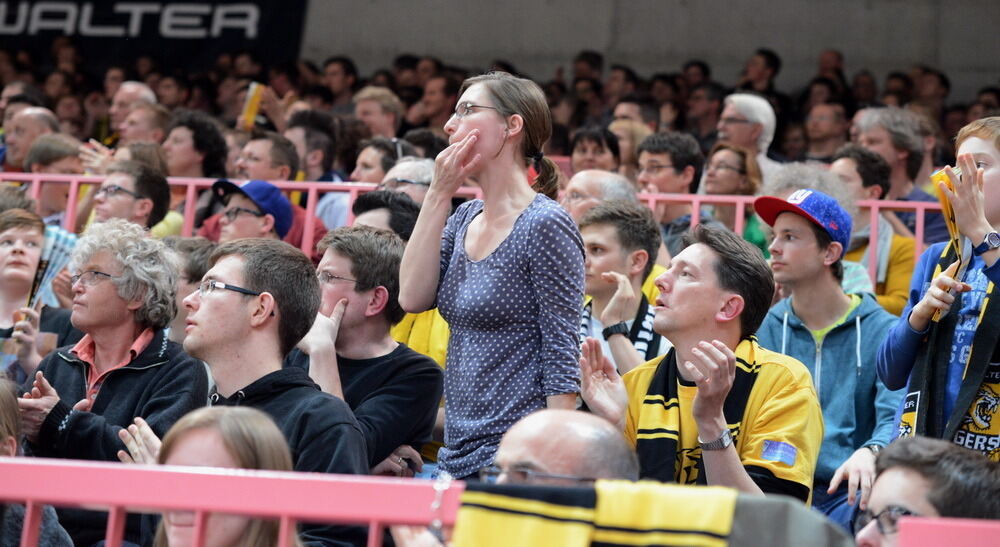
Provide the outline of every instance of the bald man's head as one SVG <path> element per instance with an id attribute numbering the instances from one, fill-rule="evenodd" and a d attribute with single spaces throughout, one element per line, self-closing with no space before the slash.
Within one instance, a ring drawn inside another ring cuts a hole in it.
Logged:
<path id="1" fill-rule="evenodd" d="M 618 200 L 637 203 L 638 199 L 635 187 L 627 178 L 619 174 L 608 171 L 595 169 L 578 171 L 570 180 L 562 197 L 562 205 L 577 223 L 590 209 L 604 202 Z"/>
<path id="2" fill-rule="evenodd" d="M 27 154 L 35 140 L 40 136 L 53 133 L 58 133 L 60 129 L 58 121 L 54 114 L 48 109 L 40 107 L 29 107 L 21 110 L 11 119 L 9 130 L 5 132 L 5 139 L 7 146 L 7 152 L 6 163 L 20 168 L 24 167 L 23 163 Z"/>
<path id="3" fill-rule="evenodd" d="M 156 96 L 152 89 L 144 83 L 136 81 L 126 81 L 121 84 L 113 97 L 109 111 L 109 115 L 112 123 L 111 127 L 117 129 L 131 110 L 137 103 L 142 102 L 150 104 L 157 104 Z"/>
<path id="4" fill-rule="evenodd" d="M 547 484 L 575 485 L 581 481 L 599 479 L 620 479 L 635 480 L 638 476 L 638 462 L 634 452 L 625 440 L 622 432 L 609 422 L 592 414 L 579 411 L 547 409 L 526 416 L 512 426 L 502 439 L 495 458 L 495 464 L 506 472 L 500 478 L 506 482 L 523 482 L 532 480 L 532 473 L 524 474 L 524 470 L 536 472 L 534 483 Z M 546 477 L 545 475 L 557 475 L 579 479 Z"/>

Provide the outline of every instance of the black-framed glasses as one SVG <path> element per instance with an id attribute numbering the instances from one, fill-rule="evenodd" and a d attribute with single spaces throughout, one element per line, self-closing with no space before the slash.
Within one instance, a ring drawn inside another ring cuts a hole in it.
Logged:
<path id="1" fill-rule="evenodd" d="M 471 114 L 475 108 L 482 108 L 491 109 L 500 112 L 499 108 L 485 105 L 482 105 L 466 102 L 457 105 L 454 113 L 457 118 L 462 118 Z"/>
<path id="2" fill-rule="evenodd" d="M 898 520 L 905 516 L 920 516 L 916 513 L 903 507 L 894 505 L 890 505 L 875 515 L 871 510 L 860 511 L 856 516 L 853 523 L 853 531 L 855 535 L 863 529 L 873 520 L 875 520 L 879 533 L 884 536 L 897 533 L 898 527 Z"/>
<path id="3" fill-rule="evenodd" d="M 536 470 L 524 465 L 516 465 L 506 469 L 496 465 L 490 465 L 479 470 L 479 477 L 483 482 L 496 483 L 501 475 L 505 475 L 508 483 L 517 484 L 531 484 L 546 480 L 558 480 L 582 483 L 594 482 L 597 479 L 570 475 L 549 473 Z"/>
<path id="4" fill-rule="evenodd" d="M 653 164 L 645 167 L 641 167 L 636 175 L 640 174 L 647 173 L 652 176 L 655 176 L 664 169 L 674 169 L 674 166 L 671 164 L 663 165 L 657 164 Z"/>
<path id="5" fill-rule="evenodd" d="M 336 281 L 340 281 L 351 282 L 357 283 L 359 281 L 352 279 L 335 275 L 325 271 L 317 272 L 317 278 L 321 284 L 331 284 Z"/>
<path id="6" fill-rule="evenodd" d="M 71 286 L 75 286 L 79 282 L 88 287 L 95 286 L 102 278 L 115 279 L 118 277 L 107 273 L 95 270 L 89 270 L 73 275 L 70 278 Z"/>
<path id="7" fill-rule="evenodd" d="M 258 296 L 262 294 L 261 292 L 254 291 L 230 284 L 228 284 L 215 280 L 205 280 L 200 283 L 198 288 L 199 296 L 204 296 L 211 293 L 216 290 L 227 290 L 250 296 Z"/>
<path id="8" fill-rule="evenodd" d="M 236 220 L 240 214 L 248 214 L 259 218 L 265 216 L 266 213 L 256 211 L 241 207 L 234 207 L 225 209 L 222 213 L 228 222 L 232 222 Z"/>
<path id="9" fill-rule="evenodd" d="M 101 186 L 95 194 L 95 198 L 102 195 L 108 198 L 111 198 L 117 195 L 124 194 L 132 197 L 136 199 L 143 199 L 143 196 L 136 192 L 127 189 L 119 185 L 113 185 Z"/>
<path id="10" fill-rule="evenodd" d="M 406 184 L 429 187 L 431 182 L 421 182 L 410 179 L 400 178 L 396 177 L 396 178 L 387 179 L 381 183 L 380 188 L 393 189 L 397 187 L 401 184 Z"/>

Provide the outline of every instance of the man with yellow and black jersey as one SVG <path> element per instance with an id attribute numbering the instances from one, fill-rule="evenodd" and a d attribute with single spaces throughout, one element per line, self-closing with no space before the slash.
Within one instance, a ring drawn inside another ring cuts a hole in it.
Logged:
<path id="1" fill-rule="evenodd" d="M 590 409 L 618 424 L 637 449 L 641 477 L 670 482 L 727 486 L 751 494 L 778 493 L 808 501 L 811 495 L 812 480 L 823 435 L 822 411 L 808 372 L 798 360 L 760 348 L 753 335 L 769 309 L 774 286 L 772 272 L 756 248 L 728 230 L 699 226 L 687 237 L 689 245 L 672 259 L 669 269 L 656 280 L 660 293 L 655 306 L 654 330 L 669 339 L 675 346 L 666 356 L 647 362 L 620 378 L 593 338 L 585 342 L 581 361 L 582 395 Z"/>

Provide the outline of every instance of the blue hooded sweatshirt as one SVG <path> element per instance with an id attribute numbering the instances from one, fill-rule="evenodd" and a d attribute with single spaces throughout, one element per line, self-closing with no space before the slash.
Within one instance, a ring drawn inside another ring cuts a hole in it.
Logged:
<path id="1" fill-rule="evenodd" d="M 759 329 L 757 336 L 760 346 L 794 357 L 803 363 L 812 375 L 822 408 L 825 430 L 815 474 L 817 481 L 828 483 L 836 471 L 857 449 L 869 444 L 887 445 L 896 435 L 894 417 L 905 390 L 891 391 L 877 378 L 876 359 L 878 348 L 897 318 L 880 307 L 871 295 L 866 294 L 844 321 L 830 330 L 823 339 L 819 348 L 812 334 L 793 310 L 790 297 L 782 300 L 771 309 Z"/>

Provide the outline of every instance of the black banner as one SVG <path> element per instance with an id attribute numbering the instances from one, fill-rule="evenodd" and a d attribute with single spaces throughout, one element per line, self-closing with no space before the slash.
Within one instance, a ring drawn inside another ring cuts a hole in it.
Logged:
<path id="1" fill-rule="evenodd" d="M 89 66 L 128 62 L 140 55 L 151 55 L 165 67 L 195 70 L 211 67 L 220 52 L 252 51 L 266 65 L 297 59 L 301 43 L 307 0 L 259 0 L 249 1 L 213 0 L 152 2 L 148 1 L 0 1 L 0 47 L 13 51 L 29 50 L 36 60 L 47 60 L 53 37 L 70 36 Z"/>

